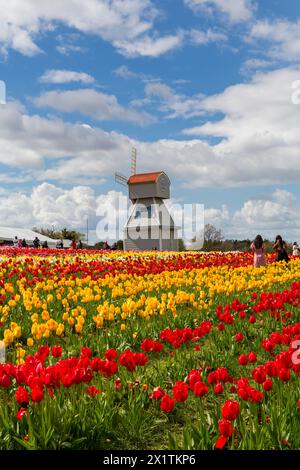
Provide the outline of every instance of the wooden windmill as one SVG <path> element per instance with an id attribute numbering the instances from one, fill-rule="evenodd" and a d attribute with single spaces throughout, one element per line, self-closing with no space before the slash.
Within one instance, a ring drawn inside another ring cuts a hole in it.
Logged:
<path id="1" fill-rule="evenodd" d="M 164 251 L 178 251 L 178 243 L 177 230 L 172 217 L 163 201 L 170 198 L 170 181 L 165 172 L 136 173 L 137 155 L 136 149 L 132 149 L 131 174 L 129 178 L 119 173 L 114 174 L 116 182 L 128 187 L 129 195 L 132 205 L 127 222 L 124 228 L 124 249 L 128 251 L 136 250 L 141 251 L 149 251 L 153 250 Z"/>

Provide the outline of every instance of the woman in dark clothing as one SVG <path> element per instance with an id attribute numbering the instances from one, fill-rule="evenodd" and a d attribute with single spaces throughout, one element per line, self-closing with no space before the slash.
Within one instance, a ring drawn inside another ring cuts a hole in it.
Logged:
<path id="1" fill-rule="evenodd" d="M 289 261 L 289 257 L 287 251 L 287 247 L 286 243 L 279 234 L 276 238 L 275 243 L 273 246 L 274 251 L 276 251 L 277 252 L 276 261 L 283 261 L 283 260 L 287 262 Z"/>

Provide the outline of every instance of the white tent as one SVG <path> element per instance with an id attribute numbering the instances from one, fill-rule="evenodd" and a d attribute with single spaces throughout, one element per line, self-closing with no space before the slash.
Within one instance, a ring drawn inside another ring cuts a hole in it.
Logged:
<path id="1" fill-rule="evenodd" d="M 27 244 L 31 245 L 37 236 L 42 244 L 46 240 L 50 248 L 56 247 L 57 240 L 52 239 L 46 236 L 40 234 L 29 229 L 20 228 L 4 227 L 0 227 L 0 241 L 13 241 L 15 237 L 22 240 L 25 238 Z M 64 240 L 64 247 L 69 247 L 71 242 L 68 240 Z"/>

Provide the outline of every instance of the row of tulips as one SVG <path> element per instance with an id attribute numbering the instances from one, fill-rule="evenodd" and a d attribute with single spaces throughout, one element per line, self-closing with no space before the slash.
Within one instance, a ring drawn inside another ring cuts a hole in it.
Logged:
<path id="1" fill-rule="evenodd" d="M 68 277 L 65 272 L 66 260 L 55 259 L 54 264 L 58 266 L 55 275 L 41 272 L 41 276 L 38 280 L 30 275 L 31 263 L 23 260 L 15 262 L 11 259 L 2 263 L 2 281 L 0 309 L 0 335 L 2 329 L 5 346 L 21 344 L 22 348 L 32 348 L 36 343 L 40 344 L 46 339 L 55 342 L 57 337 L 98 334 L 103 329 L 117 326 L 122 331 L 128 330 L 137 335 L 141 318 L 148 321 L 157 315 L 161 317 L 171 315 L 175 317 L 183 313 L 194 311 L 210 311 L 219 298 L 250 292 L 254 289 L 263 290 L 269 286 L 285 285 L 300 277 L 300 259 L 293 260 L 288 268 L 283 264 L 271 264 L 266 268 L 260 270 L 249 265 L 245 253 L 245 266 L 227 264 L 233 255 L 216 254 L 215 258 L 222 259 L 223 265 L 200 268 L 192 268 L 198 262 L 188 264 L 187 270 L 181 268 L 170 270 L 167 262 L 170 257 L 177 258 L 173 255 L 166 255 L 163 272 L 142 275 L 124 273 L 122 269 L 118 274 L 110 274 L 97 280 L 94 269 L 96 265 L 90 260 L 89 269 L 82 278 L 77 274 Z M 14 274 L 7 280 L 6 262 L 13 270 Z M 224 323 L 230 320 L 230 314 L 224 310 Z M 187 261 L 193 255 L 185 254 L 178 257 Z M 147 265 L 147 257 L 139 255 L 142 264 Z M 51 260 L 46 258 L 47 269 L 51 270 Z M 163 259 L 161 255 L 158 259 L 163 269 Z M 251 315 L 250 322 L 255 321 L 255 317 Z M 172 266 L 181 266 L 181 261 Z M 152 263 L 154 257 L 149 256 Z"/>
<path id="2" fill-rule="evenodd" d="M 199 342 L 201 338 L 209 334 L 212 328 L 212 322 L 205 321 L 195 328 L 171 329 L 166 327 L 159 335 L 161 341 L 147 338 L 140 343 L 140 348 L 144 353 L 129 350 L 119 353 L 114 349 L 105 350 L 104 359 L 92 356 L 91 348 L 83 347 L 79 358 L 60 359 L 63 351 L 60 346 L 41 346 L 36 353 L 25 358 L 25 363 L 17 366 L 10 363 L 0 366 L 0 384 L 4 388 L 16 387 L 15 398 L 20 407 L 16 416 L 19 420 L 25 416 L 29 403 L 38 403 L 43 400 L 45 391 L 52 397 L 55 389 L 66 388 L 84 383 L 89 384 L 93 379 L 95 373 L 100 372 L 106 379 L 117 374 L 119 365 L 125 367 L 128 372 L 134 372 L 137 366 L 146 366 L 149 357 L 145 353 L 163 353 L 163 342 L 177 349 L 190 342 Z M 291 360 L 295 352 L 292 345 L 294 341 L 300 339 L 300 323 L 282 327 L 282 332 L 274 331 L 262 340 L 261 348 L 273 356 L 271 360 L 248 370 L 249 376 L 232 377 L 226 367 L 219 367 L 211 372 L 204 370 L 207 376 L 205 381 L 201 368 L 189 370 L 186 381 L 177 380 L 172 387 L 172 395 L 160 387 L 155 387 L 148 397 L 160 402 L 160 408 L 165 414 L 173 411 L 176 403 L 186 402 L 190 391 L 195 397 L 205 398 L 211 386 L 216 395 L 224 395 L 226 382 L 229 386 L 229 392 L 236 395 L 240 400 L 257 404 L 262 403 L 265 393 L 272 391 L 274 377 L 283 383 L 290 381 L 292 372 L 300 376 L 300 366 Z M 231 325 L 236 321 L 245 320 L 239 314 L 237 320 L 232 315 L 230 321 L 222 315 L 230 315 L 252 310 L 263 317 L 272 313 L 274 308 L 284 310 L 285 305 L 292 302 L 295 306 L 300 299 L 300 282 L 292 284 L 290 289 L 275 293 L 262 293 L 258 299 L 256 294 L 252 294 L 249 303 L 241 303 L 237 298 L 222 308 L 219 304 L 216 309 L 216 318 Z M 218 422 L 220 435 L 215 444 L 217 449 L 224 448 L 232 434 L 232 423 L 238 417 L 239 403 L 235 400 L 227 400 L 222 408 L 222 418 Z M 247 354 L 240 354 L 238 361 L 239 366 L 248 366 L 257 362 L 257 354 L 252 351 Z M 98 388 L 92 385 L 87 387 L 86 393 L 93 398 L 102 391 Z M 244 333 L 237 333 L 233 339 L 242 346 L 244 342 Z M 50 357 L 59 359 L 54 365 L 45 366 L 45 361 Z M 287 349 L 274 355 L 274 349 L 280 346 Z M 256 308 L 268 297 L 268 306 L 265 302 L 262 309 Z M 115 382 L 116 390 L 120 388 L 121 382 L 119 378 Z M 250 379 L 262 389 L 260 390 L 249 384 Z M 195 351 L 201 349 L 196 347 Z"/>

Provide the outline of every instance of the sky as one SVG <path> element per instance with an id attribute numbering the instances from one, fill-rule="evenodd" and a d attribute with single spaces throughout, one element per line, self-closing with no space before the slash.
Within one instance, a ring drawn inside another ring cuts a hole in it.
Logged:
<path id="1" fill-rule="evenodd" d="M 254 238 L 259 233 L 273 239 L 279 232 L 290 241 L 300 240 L 300 0 L 127 0 L 0 0 L 0 147 L 0 224 L 15 227 L 70 227 L 85 232 L 88 218 L 90 240 L 95 241 L 99 204 L 110 212 L 115 207 L 120 194 L 127 195 L 127 189 L 115 183 L 114 176 L 116 171 L 129 176 L 131 148 L 137 148 L 137 172 L 164 171 L 170 176 L 172 204 L 204 204 L 205 221 L 221 229 L 224 237 L 234 239 Z M 4 82 L 6 89 L 6 103 L 1 97 Z"/>

